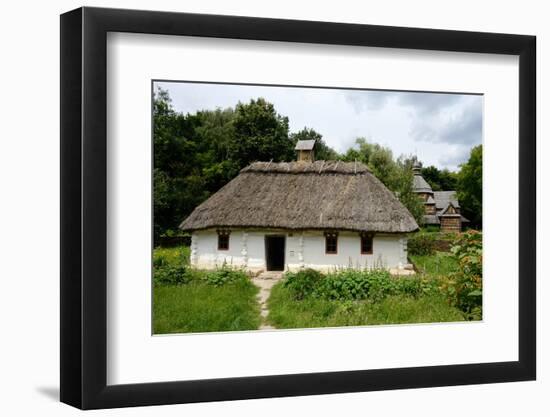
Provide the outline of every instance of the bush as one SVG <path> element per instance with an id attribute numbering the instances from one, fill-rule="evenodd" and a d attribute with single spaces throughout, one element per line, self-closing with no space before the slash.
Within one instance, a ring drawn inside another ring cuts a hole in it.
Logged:
<path id="1" fill-rule="evenodd" d="M 434 238 L 434 234 L 428 233 L 419 233 L 409 238 L 407 248 L 410 255 L 416 256 L 420 256 L 433 255 L 436 249 L 436 239 Z"/>
<path id="2" fill-rule="evenodd" d="M 326 275 L 311 269 L 307 269 L 296 273 L 287 273 L 283 282 L 284 287 L 290 289 L 294 299 L 301 300 L 308 297 L 342 301 L 368 300 L 374 302 L 378 302 L 391 295 L 402 295 L 414 297 L 425 295 L 431 295 L 439 293 L 439 282 L 433 279 L 405 278 L 393 278 L 387 270 L 365 270 L 345 269 L 333 272 Z"/>
<path id="3" fill-rule="evenodd" d="M 193 282 L 203 282 L 210 285 L 217 286 L 222 286 L 231 283 L 248 280 L 247 276 L 242 270 L 232 269 L 228 267 L 224 267 L 211 271 L 205 271 L 186 267 L 182 265 L 176 265 L 167 264 L 154 267 L 154 282 L 155 286 L 164 285 L 184 285 Z"/>
<path id="4" fill-rule="evenodd" d="M 368 299 L 374 301 L 378 301 L 395 292 L 395 280 L 391 276 L 388 271 L 382 270 L 362 271 L 349 269 L 327 275 L 320 283 L 315 290 L 315 294 L 319 297 L 336 300 L 351 300 Z"/>
<path id="5" fill-rule="evenodd" d="M 415 298 L 423 296 L 432 296 L 440 294 L 440 283 L 438 279 L 423 277 L 416 277 L 408 278 L 404 277 L 395 280 L 396 286 L 396 293 L 398 294 L 411 296 Z"/>
<path id="6" fill-rule="evenodd" d="M 482 319 L 482 232 L 471 230 L 457 237 L 451 250 L 458 261 L 460 270 L 451 276 L 449 280 L 444 286 L 448 299 L 450 303 L 463 311 L 469 320 Z"/>
<path id="7" fill-rule="evenodd" d="M 323 274 L 313 269 L 306 269 L 295 273 L 291 272 L 287 272 L 285 275 L 284 287 L 288 288 L 292 293 L 295 299 L 300 300 L 312 294 L 320 281 L 323 277 Z"/>
<path id="8" fill-rule="evenodd" d="M 213 271 L 204 272 L 202 279 L 207 283 L 211 285 L 217 286 L 221 286 L 226 284 L 235 282 L 248 280 L 247 276 L 242 270 L 232 269 L 225 266 Z"/>
<path id="9" fill-rule="evenodd" d="M 185 266 L 179 265 L 162 264 L 159 266 L 154 266 L 153 279 L 155 286 L 164 285 L 178 285 L 185 284 L 191 281 L 191 277 L 187 270 Z"/>
<path id="10" fill-rule="evenodd" d="M 153 281 L 155 286 L 164 285 L 179 285 L 189 283 L 193 278 L 191 271 L 187 268 L 189 251 L 189 247 L 177 247 L 175 248 L 155 248 L 153 252 Z"/>

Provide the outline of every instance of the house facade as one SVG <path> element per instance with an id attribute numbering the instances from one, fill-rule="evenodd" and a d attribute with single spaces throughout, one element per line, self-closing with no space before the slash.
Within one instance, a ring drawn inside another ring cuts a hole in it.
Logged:
<path id="1" fill-rule="evenodd" d="M 199 206 L 180 225 L 181 229 L 192 232 L 191 264 L 199 268 L 212 269 L 226 264 L 247 269 L 252 272 L 294 270 L 305 268 L 327 270 L 343 267 L 366 268 L 384 268 L 397 271 L 410 270 L 407 259 L 407 234 L 418 230 L 418 226 L 410 213 L 394 195 L 362 164 L 337 161 L 314 161 L 312 143 L 299 143 L 297 149 L 300 161 L 287 163 L 256 162 L 241 170 L 240 174 Z"/>
<path id="2" fill-rule="evenodd" d="M 383 268 L 403 270 L 407 267 L 407 239 L 405 235 L 387 234 L 377 234 L 371 237 L 362 237 L 360 233 L 349 231 L 340 231 L 328 239 L 325 232 L 317 230 L 255 229 L 232 228 L 223 232 L 211 229 L 199 230 L 192 233 L 191 254 L 190 261 L 193 266 L 204 269 L 212 269 L 225 265 L 243 267 L 252 272 L 289 270 L 293 271 L 305 268 L 311 268 L 324 271 L 342 267 L 365 268 Z M 220 233 L 227 234 L 227 244 L 223 238 L 220 246 Z"/>
<path id="3" fill-rule="evenodd" d="M 435 226 L 440 228 L 442 232 L 460 232 L 465 225 L 470 221 L 462 215 L 460 211 L 460 205 L 457 196 L 456 191 L 433 191 L 431 187 L 423 177 L 421 171 L 421 165 L 417 163 L 413 167 L 413 190 L 424 203 L 424 208 L 425 212 L 423 220 L 425 225 Z"/>

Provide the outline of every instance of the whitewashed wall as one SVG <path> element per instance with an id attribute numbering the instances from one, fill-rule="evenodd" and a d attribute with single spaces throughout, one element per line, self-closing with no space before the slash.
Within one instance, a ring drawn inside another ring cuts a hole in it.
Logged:
<path id="1" fill-rule="evenodd" d="M 217 250 L 217 234 L 215 230 L 193 232 L 191 248 L 191 264 L 200 268 L 214 268 L 224 265 L 242 266 L 252 271 L 266 270 L 265 253 L 265 236 L 271 234 L 286 235 L 285 256 L 285 269 L 295 270 L 304 267 L 309 267 L 321 270 L 327 270 L 339 267 L 365 267 L 402 268 L 407 262 L 407 239 L 405 235 L 389 234 L 378 234 L 373 237 L 373 255 L 364 255 L 360 253 L 360 238 L 358 233 L 348 232 L 340 232 L 338 238 L 338 254 L 325 254 L 325 239 L 322 231 L 294 232 L 271 230 L 255 230 L 249 231 L 233 230 L 230 235 L 229 250 Z"/>

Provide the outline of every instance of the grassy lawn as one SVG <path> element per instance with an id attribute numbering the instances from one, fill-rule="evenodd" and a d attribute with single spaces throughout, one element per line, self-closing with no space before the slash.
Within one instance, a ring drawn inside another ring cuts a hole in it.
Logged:
<path id="1" fill-rule="evenodd" d="M 390 296 L 379 302 L 374 303 L 366 301 L 336 301 L 313 298 L 306 298 L 302 300 L 295 300 L 289 290 L 283 287 L 282 283 L 278 283 L 272 290 L 269 302 L 269 312 L 268 321 L 277 328 L 304 328 L 350 326 L 388 324 L 441 322 L 464 321 L 464 316 L 460 311 L 448 305 L 444 298 L 435 296 L 415 298 L 404 296 Z"/>
<path id="2" fill-rule="evenodd" d="M 259 305 L 256 300 L 257 288 L 247 279 L 239 279 L 235 282 L 228 282 L 221 285 L 215 285 L 197 278 L 206 277 L 207 271 L 194 271 L 195 280 L 181 285 L 155 285 L 153 291 L 153 334 L 247 330 L 257 329 L 261 321 Z M 153 257 L 159 264 L 167 266 L 183 266 L 182 271 L 186 271 L 189 260 L 189 247 L 180 246 L 168 248 L 155 248 Z"/>
<path id="3" fill-rule="evenodd" d="M 166 284 L 154 286 L 153 313 L 153 330 L 155 334 L 248 330 L 257 330 L 261 322 L 260 307 L 256 299 L 258 288 L 239 271 L 229 272 L 242 275 L 239 279 L 220 283 L 211 279 L 217 273 L 188 269 L 189 248 L 181 246 L 170 248 L 156 248 L 153 255 L 160 267 L 183 266 L 183 273 L 193 272 L 195 278 L 176 285 Z M 280 282 L 273 287 L 268 303 L 269 312 L 268 323 L 280 329 L 351 326 L 391 324 L 465 321 L 465 315 L 458 309 L 449 305 L 442 294 L 430 292 L 416 297 L 406 294 L 390 295 L 378 302 L 367 299 L 355 301 L 340 301 L 319 297 L 307 296 L 300 301 L 295 298 L 290 288 L 286 288 Z M 410 256 L 420 272 L 413 279 L 428 279 L 445 276 L 458 270 L 458 263 L 450 253 L 438 252 L 431 256 Z"/>
<path id="4" fill-rule="evenodd" d="M 420 274 L 424 274 L 430 276 L 447 275 L 458 271 L 459 267 L 456 258 L 449 253 L 443 252 L 436 252 L 436 255 L 418 256 L 409 256 L 418 269 Z"/>
<path id="5" fill-rule="evenodd" d="M 304 328 L 396 324 L 465 321 L 465 316 L 460 310 L 450 305 L 442 295 L 438 294 L 421 296 L 417 298 L 406 295 L 391 295 L 381 301 L 373 302 L 368 300 L 354 301 L 343 301 L 329 300 L 322 298 L 306 297 L 302 300 L 296 300 L 290 289 L 284 287 L 282 282 L 274 286 L 268 303 L 270 312 L 268 318 L 269 323 L 277 328 Z M 433 256 L 411 256 L 412 260 L 420 271 L 413 279 L 429 279 L 448 275 L 458 271 L 458 264 L 454 256 L 447 252 L 437 252 Z"/>
<path id="6" fill-rule="evenodd" d="M 255 298 L 258 290 L 252 283 L 244 282 L 233 283 L 218 287 L 204 283 L 193 283 L 176 286 L 160 286 L 154 288 L 153 326 L 155 334 L 224 331 L 247 330 L 257 329 L 260 323 L 260 313 L 259 306 Z"/>

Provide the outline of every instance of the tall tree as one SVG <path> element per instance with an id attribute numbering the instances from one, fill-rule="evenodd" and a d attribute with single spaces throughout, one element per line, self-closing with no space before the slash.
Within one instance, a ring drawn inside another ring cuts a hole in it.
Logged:
<path id="1" fill-rule="evenodd" d="M 417 157 L 410 157 L 400 156 L 396 162 L 396 169 L 397 173 L 395 177 L 395 183 L 393 186 L 399 199 L 416 220 L 419 226 L 423 226 L 423 220 L 425 212 L 424 204 L 423 202 L 414 191 L 413 182 L 413 173 L 412 169 Z"/>
<path id="2" fill-rule="evenodd" d="M 430 166 L 422 168 L 422 175 L 424 178 L 430 185 L 434 191 L 439 191 L 456 190 L 457 184 L 457 177 L 456 173 L 452 172 L 447 169 L 440 170 L 434 166 Z"/>
<path id="3" fill-rule="evenodd" d="M 348 150 L 342 157 L 343 160 L 350 162 L 356 160 L 365 164 L 370 168 L 374 175 L 386 185 L 390 190 L 396 191 L 397 177 L 399 175 L 395 161 L 391 150 L 376 143 L 368 142 L 364 137 L 358 137 L 355 142 L 356 147 Z"/>
<path id="4" fill-rule="evenodd" d="M 246 104 L 238 103 L 236 107 L 233 122 L 235 137 L 230 147 L 229 158 L 237 162 L 239 167 L 243 167 L 254 161 L 290 161 L 294 155 L 293 142 L 289 138 L 288 118 L 278 114 L 273 105 L 261 97 Z"/>
<path id="5" fill-rule="evenodd" d="M 473 226 L 482 227 L 482 145 L 478 145 L 471 150 L 469 159 L 466 163 L 461 165 L 457 177 L 457 187 L 458 197 L 461 205 L 461 209 L 465 216 L 469 218 Z"/>
<path id="6" fill-rule="evenodd" d="M 208 193 L 198 171 L 195 158 L 198 154 L 197 145 L 191 138 L 195 128 L 200 122 L 196 116 L 187 117 L 174 111 L 168 93 L 163 90 L 158 90 L 154 95 L 153 112 L 154 123 L 153 130 L 154 156 L 153 166 L 154 206 L 154 234 L 155 240 L 167 230 L 176 228 L 181 219 L 181 215 L 191 209 L 202 201 Z"/>

